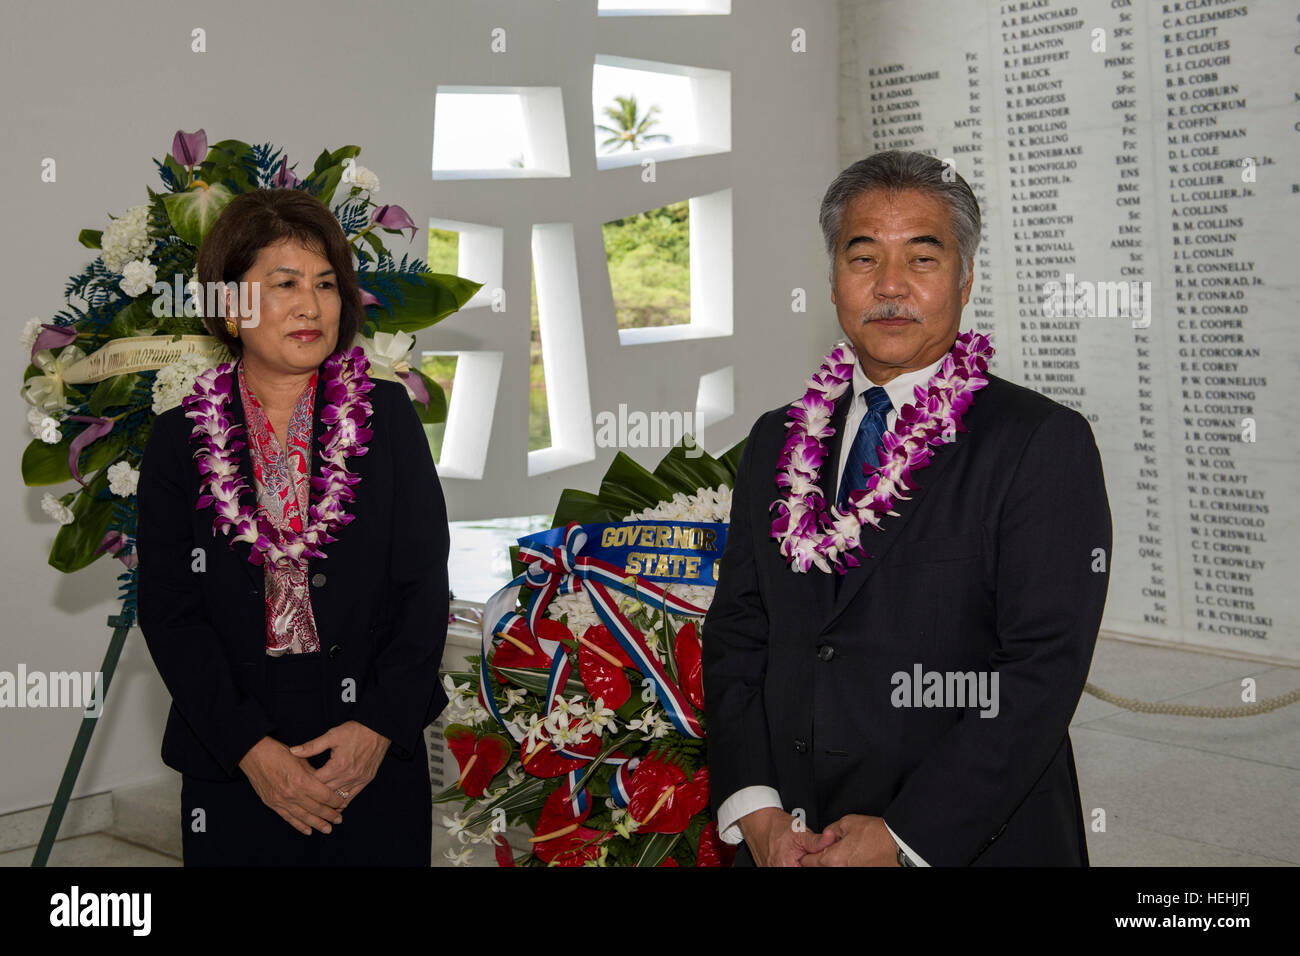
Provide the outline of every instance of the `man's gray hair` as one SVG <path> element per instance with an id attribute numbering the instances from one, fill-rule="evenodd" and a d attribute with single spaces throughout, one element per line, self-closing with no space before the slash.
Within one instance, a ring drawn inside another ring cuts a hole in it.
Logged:
<path id="1" fill-rule="evenodd" d="M 933 196 L 948 205 L 953 229 L 959 249 L 963 282 L 973 263 L 980 242 L 981 224 L 979 205 L 970 187 L 952 166 L 936 158 L 918 152 L 888 151 L 874 154 L 856 162 L 841 172 L 828 189 L 821 204 L 819 219 L 834 281 L 837 242 L 845 209 L 850 201 L 869 190 L 882 189 L 890 191 L 916 190 Z"/>

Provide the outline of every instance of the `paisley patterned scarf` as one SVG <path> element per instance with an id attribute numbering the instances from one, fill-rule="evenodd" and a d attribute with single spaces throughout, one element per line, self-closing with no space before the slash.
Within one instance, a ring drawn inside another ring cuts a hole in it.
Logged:
<path id="1" fill-rule="evenodd" d="M 300 532 L 309 509 L 313 414 L 317 375 L 313 375 L 297 400 L 288 425 L 287 448 L 283 448 L 261 405 L 246 384 L 242 362 L 238 365 L 238 381 L 245 414 L 249 450 L 254 471 L 258 507 L 277 528 Z M 319 651 L 320 646 L 313 615 L 307 578 L 307 563 L 287 559 L 282 565 L 269 561 L 264 565 L 265 592 L 266 652 L 273 656 Z"/>

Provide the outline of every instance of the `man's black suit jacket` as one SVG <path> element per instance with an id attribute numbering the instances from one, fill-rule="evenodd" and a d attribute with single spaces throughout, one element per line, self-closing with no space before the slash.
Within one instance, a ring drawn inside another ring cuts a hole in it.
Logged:
<path id="1" fill-rule="evenodd" d="M 447 631 L 449 534 L 443 496 L 423 429 L 402 385 L 377 379 L 370 394 L 372 435 L 366 454 L 349 458 L 346 467 L 361 478 L 346 509 L 354 518 L 322 549 L 327 557 L 308 561 L 311 601 L 327 677 L 322 691 L 333 726 L 352 719 L 391 739 L 389 754 L 407 760 L 424 747 L 422 729 L 439 715 L 447 701 L 438 673 Z M 162 758 L 174 770 L 216 781 L 240 776 L 239 761 L 262 736 L 279 737 L 264 705 L 266 679 L 264 568 L 249 563 L 250 545 L 212 532 L 213 507 L 195 510 L 200 488 L 190 421 L 179 406 L 157 416 L 147 444 L 138 487 L 138 612 L 146 642 L 173 700 L 163 738 Z M 324 387 L 317 387 L 313 421 L 313 474 L 321 475 Z M 247 489 L 242 500 L 254 505 L 252 460 L 246 447 L 239 456 Z M 233 422 L 244 426 L 244 413 L 237 389 L 228 407 Z"/>
<path id="2" fill-rule="evenodd" d="M 788 406 L 767 413 L 755 423 L 739 466 L 719 584 L 704 627 L 704 679 L 713 811 L 740 788 L 762 784 L 776 789 L 787 812 L 803 809 L 809 829 L 820 830 L 847 813 L 880 816 L 908 846 L 932 865 L 1088 865 L 1083 820 L 1068 728 L 1088 673 L 1108 587 L 1112 527 L 1100 459 L 1088 422 L 1080 414 L 1032 391 L 991 375 L 988 386 L 977 392 L 954 442 L 936 447 L 930 465 L 914 473 L 916 488 L 877 529 L 863 528 L 867 559 L 846 574 L 837 593 L 832 573 L 791 571 L 770 534 L 773 502 L 784 495 L 775 483 L 776 461 L 785 441 Z M 998 671 L 1000 710 L 995 718 L 980 718 L 978 705 L 960 709 L 892 706 L 892 674 L 925 671 Z M 836 466 L 851 390 L 837 402 L 821 484 L 832 501 Z"/>

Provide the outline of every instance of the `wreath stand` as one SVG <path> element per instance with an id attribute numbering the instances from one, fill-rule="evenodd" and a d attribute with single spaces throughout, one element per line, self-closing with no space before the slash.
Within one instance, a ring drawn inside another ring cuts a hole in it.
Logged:
<path id="1" fill-rule="evenodd" d="M 84 716 L 34 855 L 31 867 L 45 867 L 62 822 L 66 809 L 79 774 L 96 725 L 102 716 L 110 684 L 134 618 L 133 613 L 125 612 L 106 619 L 108 626 L 114 628 L 100 671 L 103 675 L 99 717 Z"/>

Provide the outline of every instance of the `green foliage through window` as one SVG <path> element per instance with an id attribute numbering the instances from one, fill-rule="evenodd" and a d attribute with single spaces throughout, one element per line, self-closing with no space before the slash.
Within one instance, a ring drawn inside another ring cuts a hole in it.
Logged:
<path id="1" fill-rule="evenodd" d="M 655 327 L 690 323 L 690 252 L 689 201 L 682 201 L 603 224 L 603 235 L 617 320 L 619 329 Z"/>

